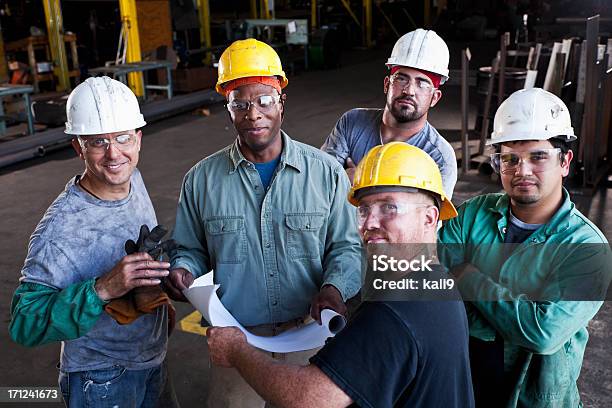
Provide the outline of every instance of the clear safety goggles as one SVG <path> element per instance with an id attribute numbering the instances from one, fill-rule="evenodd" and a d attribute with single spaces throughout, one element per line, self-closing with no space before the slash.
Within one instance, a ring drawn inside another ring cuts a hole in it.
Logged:
<path id="1" fill-rule="evenodd" d="M 432 91 L 435 87 L 430 82 L 423 78 L 416 78 L 412 79 L 409 77 L 400 73 L 396 73 L 390 76 L 390 81 L 392 85 L 399 89 L 403 90 L 411 86 L 419 93 L 428 93 Z"/>
<path id="2" fill-rule="evenodd" d="M 228 102 L 226 106 L 228 110 L 235 113 L 239 113 L 246 112 L 250 110 L 251 106 L 254 106 L 258 111 L 263 113 L 270 112 L 274 107 L 280 100 L 280 96 L 266 95 L 261 95 L 252 100 L 233 100 Z"/>
<path id="3" fill-rule="evenodd" d="M 427 207 L 432 207 L 432 204 L 403 202 L 385 201 L 381 201 L 360 205 L 357 208 L 357 217 L 359 226 L 363 225 L 369 217 L 374 217 L 381 222 L 390 221 L 396 218 L 397 216 L 407 214 L 416 208 Z"/>
<path id="4" fill-rule="evenodd" d="M 490 156 L 493 169 L 498 173 L 504 174 L 508 174 L 516 172 L 522 163 L 528 165 L 533 173 L 545 172 L 559 164 L 561 159 L 561 150 L 558 148 L 550 148 L 546 149 L 541 149 L 533 150 L 519 154 L 515 152 L 494 153 Z"/>
<path id="5" fill-rule="evenodd" d="M 102 153 L 109 149 L 111 144 L 115 144 L 120 150 L 128 150 L 136 144 L 136 134 L 122 134 L 112 138 L 108 138 L 95 136 L 91 137 L 79 137 L 82 146 L 93 153 Z"/>

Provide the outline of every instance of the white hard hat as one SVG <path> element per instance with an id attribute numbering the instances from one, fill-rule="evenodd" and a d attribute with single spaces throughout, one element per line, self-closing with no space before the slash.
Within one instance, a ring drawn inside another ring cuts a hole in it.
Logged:
<path id="1" fill-rule="evenodd" d="M 398 39 L 386 64 L 390 68 L 396 65 L 410 67 L 427 71 L 441 76 L 441 83 L 448 81 L 449 50 L 445 41 L 432 30 L 417 29 L 404 35 Z"/>
<path id="2" fill-rule="evenodd" d="M 86 135 L 103 134 L 137 129 L 146 125 L 144 118 L 140 111 L 139 105 L 135 95 L 125 84 L 105 76 L 86 79 L 73 90 L 69 96 L 66 107 L 67 119 L 65 133 L 75 135 Z"/>
<path id="3" fill-rule="evenodd" d="M 512 141 L 537 140 L 547 140 L 551 138 L 560 138 L 570 141 L 577 140 L 571 122 L 569 110 L 561 99 L 555 95 L 540 88 L 532 88 L 517 91 L 510 95 L 499 107 L 495 115 L 493 131 L 487 145 L 502 143 Z"/>

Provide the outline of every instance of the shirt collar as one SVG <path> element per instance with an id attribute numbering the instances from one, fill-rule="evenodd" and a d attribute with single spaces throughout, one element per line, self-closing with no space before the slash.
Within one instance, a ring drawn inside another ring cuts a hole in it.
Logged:
<path id="1" fill-rule="evenodd" d="M 279 166 L 284 167 L 289 166 L 301 173 L 303 167 L 302 160 L 297 147 L 295 143 L 285 132 L 281 130 L 281 136 L 283 144 Z M 230 166 L 229 173 L 234 173 L 243 161 L 248 162 L 240 150 L 237 137 L 235 141 L 231 146 L 229 150 Z"/>
<path id="2" fill-rule="evenodd" d="M 569 192 L 562 186 L 563 201 L 562 205 L 546 224 L 543 230 L 546 235 L 552 235 L 563 231 L 569 228 L 570 217 L 575 211 L 575 206 L 570 199 Z M 489 209 L 491 211 L 499 214 L 500 218 L 498 222 L 498 225 L 504 224 L 505 227 L 510 200 L 508 194 L 503 194 L 498 199 Z"/>

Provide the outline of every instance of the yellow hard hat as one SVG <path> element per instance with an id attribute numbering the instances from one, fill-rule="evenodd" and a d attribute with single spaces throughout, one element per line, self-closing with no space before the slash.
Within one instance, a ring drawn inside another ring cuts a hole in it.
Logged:
<path id="1" fill-rule="evenodd" d="M 263 42 L 251 38 L 244 40 L 239 40 L 232 43 L 221 55 L 218 65 L 218 80 L 216 86 L 216 91 L 221 94 L 224 94 L 222 85 L 236 79 L 251 77 L 270 76 L 278 76 L 282 89 L 288 84 L 288 80 L 282 68 L 282 64 L 278 55 L 272 47 Z"/>
<path id="2" fill-rule="evenodd" d="M 392 142 L 387 144 L 373 147 L 359 163 L 355 171 L 354 182 L 347 198 L 352 205 L 357 206 L 356 192 L 362 189 L 376 187 L 403 187 L 414 188 L 434 193 L 439 199 L 441 204 L 439 220 L 445 220 L 457 216 L 457 211 L 444 192 L 441 174 L 437 165 L 433 159 L 421 149 L 403 142 Z"/>

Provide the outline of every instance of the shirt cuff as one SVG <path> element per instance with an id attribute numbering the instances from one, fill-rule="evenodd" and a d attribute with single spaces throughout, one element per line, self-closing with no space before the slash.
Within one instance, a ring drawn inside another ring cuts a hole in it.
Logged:
<path id="1" fill-rule="evenodd" d="M 91 300 L 91 304 L 103 309 L 105 305 L 109 303 L 111 300 L 106 301 L 101 299 L 96 292 L 95 287 L 96 279 L 91 279 L 85 282 L 85 290 L 87 294 L 87 298 Z"/>
<path id="2" fill-rule="evenodd" d="M 170 270 L 177 269 L 181 268 L 186 270 L 192 274 L 196 278 L 200 277 L 202 275 L 198 275 L 192 271 L 196 269 L 193 266 L 188 263 L 187 263 L 180 261 L 176 261 L 176 263 L 172 263 L 170 269 Z"/>
<path id="3" fill-rule="evenodd" d="M 329 280 L 324 282 L 321 286 L 321 288 L 322 288 L 327 285 L 334 286 L 332 287 L 336 288 L 341 295 L 343 302 L 347 303 L 345 302 L 352 296 L 347 296 L 347 292 L 343 285 L 340 285 L 339 283 L 332 280 Z"/>

